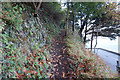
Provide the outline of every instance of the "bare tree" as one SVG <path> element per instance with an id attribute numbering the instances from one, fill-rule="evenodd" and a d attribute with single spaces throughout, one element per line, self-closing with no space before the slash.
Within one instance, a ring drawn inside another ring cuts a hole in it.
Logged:
<path id="1" fill-rule="evenodd" d="M 40 0 L 39 4 L 37 4 L 39 5 L 35 4 L 34 0 L 33 0 L 33 4 L 35 9 L 34 17 L 37 17 L 36 20 L 37 18 L 37 21 L 41 27 L 42 29 L 42 23 L 40 23 L 40 20 L 37 16 L 38 14 L 39 16 L 38 11 L 40 8 L 42 1 L 43 0 Z"/>
<path id="2" fill-rule="evenodd" d="M 92 47 L 94 34 L 94 26 L 93 26 L 91 38 L 91 50 L 92 52 Z"/>
<path id="3" fill-rule="evenodd" d="M 33 0 L 33 4 L 35 9 L 35 13 L 34 16 L 37 17 L 38 11 L 41 5 L 42 1 L 43 0 L 40 0 L 39 4 L 38 5 L 34 3 L 36 2 Z"/>
<path id="4" fill-rule="evenodd" d="M 96 35 L 96 43 L 94 47 L 94 52 L 95 54 L 95 49 L 97 45 L 97 41 L 98 33 L 98 27 L 95 28 L 97 28 L 96 31 L 97 32 Z"/>
<path id="5" fill-rule="evenodd" d="M 66 37 L 68 33 L 68 29 L 69 23 L 68 25 L 69 21 L 68 23 L 69 19 L 69 0 L 67 0 L 67 13 L 66 17 L 67 15 L 66 20 L 66 31 L 65 35 Z"/>

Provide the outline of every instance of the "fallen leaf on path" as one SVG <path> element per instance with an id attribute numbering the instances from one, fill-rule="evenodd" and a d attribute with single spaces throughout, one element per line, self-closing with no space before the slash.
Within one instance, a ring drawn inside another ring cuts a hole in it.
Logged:
<path id="1" fill-rule="evenodd" d="M 56 58 L 59 58 L 63 55 L 60 55 Z"/>
<path id="2" fill-rule="evenodd" d="M 54 75 L 50 73 L 50 76 L 52 76 Z"/>
<path id="3" fill-rule="evenodd" d="M 55 67 L 59 64 L 55 64 L 54 67 Z"/>
<path id="4" fill-rule="evenodd" d="M 41 65 L 42 63 L 43 62 L 38 63 Z"/>
<path id="5" fill-rule="evenodd" d="M 26 71 L 27 71 L 25 67 L 24 67 L 22 71 L 26 73 Z"/>
<path id="6" fill-rule="evenodd" d="M 63 52 L 64 54 L 64 49 Z"/>
<path id="7" fill-rule="evenodd" d="M 64 71 L 62 76 L 65 77 L 65 73 Z"/>
<path id="8" fill-rule="evenodd" d="M 58 63 L 61 65 L 61 62 Z"/>
<path id="9" fill-rule="evenodd" d="M 59 74 L 57 71 L 56 74 Z"/>
<path id="10" fill-rule="evenodd" d="M 28 52 L 27 51 L 24 47 L 23 52 L 24 53 Z"/>
<path id="11" fill-rule="evenodd" d="M 41 52 L 44 53 L 44 49 L 42 47 Z"/>
<path id="12" fill-rule="evenodd" d="M 40 75 L 41 74 L 44 72 L 40 71 Z"/>
<path id="13" fill-rule="evenodd" d="M 80 65 L 80 67 L 84 67 L 84 65 Z"/>

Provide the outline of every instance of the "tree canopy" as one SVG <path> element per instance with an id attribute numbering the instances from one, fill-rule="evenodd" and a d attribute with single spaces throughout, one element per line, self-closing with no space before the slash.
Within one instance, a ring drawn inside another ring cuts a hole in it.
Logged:
<path id="1" fill-rule="evenodd" d="M 74 23 L 79 23 L 80 27 L 79 25 L 79 31 L 81 38 L 82 36 L 82 32 L 84 35 L 84 43 L 86 40 L 86 35 L 94 33 L 94 36 L 98 33 L 98 36 L 111 37 L 109 38 L 114 39 L 117 37 L 115 36 L 120 36 L 120 29 L 119 31 L 120 23 L 120 11 L 117 9 L 118 5 L 117 3 L 103 2 L 98 2 L 100 3 L 96 2 L 70 2 L 69 5 L 70 9 L 69 10 L 70 15 L 69 19 L 72 24 L 74 20 L 76 22 Z M 74 19 L 73 16 L 73 15 L 75 15 Z M 97 33 L 98 30 L 96 29 L 99 29 L 99 33 L 98 31 Z M 92 31 L 93 29 L 94 27 L 94 31 Z M 80 24 L 79 22 L 80 20 Z"/>

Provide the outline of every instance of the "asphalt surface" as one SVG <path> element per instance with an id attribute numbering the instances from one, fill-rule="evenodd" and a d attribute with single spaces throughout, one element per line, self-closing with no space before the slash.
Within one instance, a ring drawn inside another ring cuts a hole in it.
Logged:
<path id="1" fill-rule="evenodd" d="M 95 52 L 98 56 L 102 58 L 109 67 L 111 67 L 111 68 L 114 72 L 118 72 L 117 71 L 116 67 L 118 59 L 118 55 L 105 51 L 100 49 L 96 49 Z"/>

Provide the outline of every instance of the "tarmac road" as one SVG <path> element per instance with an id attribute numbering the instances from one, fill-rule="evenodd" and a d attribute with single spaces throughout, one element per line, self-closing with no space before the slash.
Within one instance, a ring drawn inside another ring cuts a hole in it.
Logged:
<path id="1" fill-rule="evenodd" d="M 107 65 L 111 67 L 111 69 L 115 72 L 117 72 L 116 67 L 118 59 L 118 55 L 112 53 L 104 50 L 98 49 L 97 50 L 96 48 L 95 53 L 103 59 Z"/>

